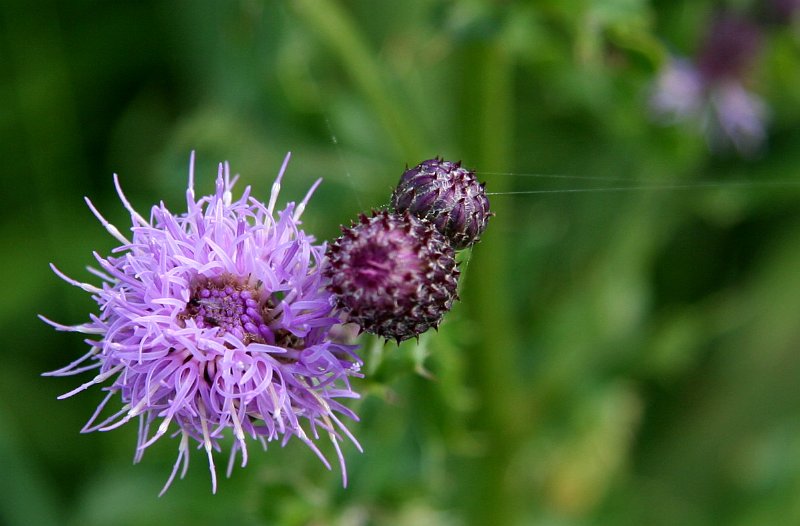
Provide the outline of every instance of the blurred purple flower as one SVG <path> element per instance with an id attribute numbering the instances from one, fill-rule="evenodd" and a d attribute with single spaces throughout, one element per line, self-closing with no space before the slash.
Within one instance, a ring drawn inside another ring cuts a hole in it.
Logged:
<path id="1" fill-rule="evenodd" d="M 668 65 L 659 73 L 650 100 L 650 106 L 657 120 L 667 124 L 671 124 L 696 116 L 703 106 L 704 84 L 701 76 L 694 66 L 686 59 L 672 59 Z"/>
<path id="2" fill-rule="evenodd" d="M 712 148 L 723 149 L 731 145 L 741 154 L 747 156 L 756 153 L 765 140 L 766 105 L 758 96 L 748 91 L 743 84 L 760 50 L 761 36 L 759 29 L 748 20 L 730 15 L 716 17 L 695 61 L 676 57 L 671 58 L 656 78 L 649 102 L 655 120 L 663 124 L 674 124 L 680 122 L 693 122 L 705 133 Z"/>
<path id="3" fill-rule="evenodd" d="M 709 92 L 709 112 L 703 124 L 713 147 L 724 148 L 727 144 L 731 144 L 744 156 L 754 155 L 763 144 L 766 138 L 766 132 L 764 124 L 766 117 L 766 106 L 762 99 L 747 90 L 739 82 L 731 82 L 718 85 Z"/>
<path id="4" fill-rule="evenodd" d="M 284 446 L 293 435 L 310 447 L 330 470 L 330 465 L 314 441 L 327 434 L 335 448 L 346 484 L 345 465 L 339 442 L 344 434 L 360 448 L 337 414 L 357 420 L 356 415 L 338 400 L 359 397 L 350 387 L 349 376 L 358 376 L 361 363 L 353 346 L 335 342 L 329 334 L 340 323 L 320 269 L 326 247 L 299 229 L 301 215 L 319 180 L 300 204 L 289 203 L 276 217 L 273 212 L 288 159 L 287 155 L 266 205 L 250 196 L 249 186 L 235 202 L 231 193 L 237 177 L 231 179 L 227 163 L 220 166 L 214 195 L 194 199 L 194 155 L 190 164 L 186 212 L 175 216 L 162 203 L 152 208 L 149 222 L 132 208 L 121 190 L 116 174 L 114 180 L 120 199 L 132 217 L 131 241 L 105 220 L 87 198 L 86 203 L 109 232 L 122 244 L 107 258 L 94 253 L 99 269 L 88 269 L 103 282 L 101 287 L 79 282 L 52 268 L 62 279 L 92 294 L 100 309 L 83 325 L 67 326 L 42 318 L 57 329 L 88 334 L 89 353 L 65 367 L 46 375 L 67 376 L 98 368 L 97 376 L 60 398 L 65 398 L 110 379 L 108 393 L 82 432 L 113 430 L 138 416 L 139 430 L 135 461 L 175 423 L 181 438 L 178 457 L 162 493 L 170 486 L 180 466 L 182 478 L 188 467 L 190 438 L 205 447 L 215 492 L 216 476 L 212 450 L 218 450 L 228 428 L 234 436 L 228 467 L 229 475 L 238 451 L 242 451 L 242 467 L 247 463 L 246 437 L 257 440 L 266 448 L 267 442 L 278 439 Z M 100 415 L 108 401 L 119 394 L 123 406 L 107 418 Z"/>

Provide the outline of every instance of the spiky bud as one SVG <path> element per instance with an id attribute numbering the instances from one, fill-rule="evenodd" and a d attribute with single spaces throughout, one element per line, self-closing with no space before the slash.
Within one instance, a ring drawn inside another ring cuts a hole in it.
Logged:
<path id="1" fill-rule="evenodd" d="M 406 213 L 397 214 L 384 211 L 373 211 L 371 216 L 360 214 L 359 219 L 348 228 L 342 227 L 342 235 L 329 246 L 326 253 L 328 261 L 323 274 L 330 280 L 328 290 L 334 294 L 336 307 L 348 313 L 350 322 L 358 324 L 362 330 L 399 342 L 417 336 L 432 327 L 436 327 L 457 298 L 458 271 L 454 251 L 447 241 L 431 224 Z"/>
<path id="2" fill-rule="evenodd" d="M 399 213 L 407 210 L 417 217 L 430 221 L 448 240 L 457 251 L 475 244 L 486 227 L 491 214 L 489 201 L 484 190 L 484 184 L 479 183 L 473 172 L 462 167 L 460 162 L 451 162 L 436 158 L 424 161 L 415 167 L 405 171 L 391 198 L 391 204 Z"/>

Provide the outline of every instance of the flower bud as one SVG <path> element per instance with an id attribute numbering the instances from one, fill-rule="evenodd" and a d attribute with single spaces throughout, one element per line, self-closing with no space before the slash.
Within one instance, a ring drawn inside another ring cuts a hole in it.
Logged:
<path id="1" fill-rule="evenodd" d="M 478 182 L 473 172 L 461 167 L 460 162 L 454 163 L 436 158 L 428 160 L 404 172 L 391 198 L 391 204 L 399 212 L 409 211 L 413 215 L 431 222 L 447 239 L 456 251 L 475 244 L 486 227 L 491 214 L 489 201 L 484 190 L 484 185 Z"/>
<path id="2" fill-rule="evenodd" d="M 397 214 L 385 211 L 372 212 L 371 218 L 361 213 L 358 222 L 342 230 L 343 234 L 329 246 L 326 253 L 328 262 L 323 272 L 330 281 L 327 289 L 333 293 L 336 307 L 348 313 L 348 321 L 358 324 L 362 330 L 399 342 L 417 336 L 432 327 L 437 327 L 445 313 L 449 311 L 457 297 L 458 272 L 454 250 L 443 236 L 430 224 L 407 213 Z"/>

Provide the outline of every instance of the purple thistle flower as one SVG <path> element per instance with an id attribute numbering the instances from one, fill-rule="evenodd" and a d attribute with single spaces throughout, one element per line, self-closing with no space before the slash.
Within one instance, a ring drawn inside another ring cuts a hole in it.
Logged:
<path id="1" fill-rule="evenodd" d="M 91 380 L 58 398 L 66 398 L 97 384 L 111 381 L 107 395 L 81 432 L 108 431 L 138 417 L 139 429 L 135 463 L 141 459 L 144 450 L 166 434 L 173 422 L 181 438 L 177 460 L 161 494 L 170 486 L 180 466 L 182 478 L 188 467 L 190 438 L 206 449 L 214 493 L 217 488 L 213 454 L 230 428 L 234 438 L 227 470 L 229 476 L 237 453 L 241 451 L 243 467 L 248 461 L 246 437 L 259 441 L 266 450 L 267 442 L 279 439 L 283 446 L 294 436 L 306 444 L 330 470 L 330 464 L 314 442 L 326 434 L 335 448 L 346 484 L 345 462 L 339 444 L 343 434 L 361 449 L 338 415 L 358 419 L 339 399 L 359 397 L 350 387 L 349 376 L 359 376 L 360 361 L 353 346 L 332 341 L 330 331 L 342 321 L 332 311 L 332 302 L 321 269 L 325 248 L 299 228 L 301 215 L 319 179 L 298 206 L 291 202 L 281 211 L 273 212 L 289 157 L 288 154 L 276 179 L 267 205 L 250 196 L 249 186 L 235 202 L 231 193 L 237 177 L 231 178 L 227 163 L 220 165 L 214 195 L 194 199 L 194 159 L 191 155 L 186 212 L 175 216 L 162 203 L 152 208 L 149 222 L 131 207 L 114 175 L 116 190 L 132 221 L 130 241 L 105 219 L 87 198 L 86 203 L 104 226 L 122 244 L 107 258 L 94 253 L 99 268 L 88 269 L 103 282 L 100 287 L 77 281 L 50 266 L 62 279 L 92 294 L 100 309 L 84 324 L 67 326 L 41 318 L 57 329 L 88 334 L 89 352 L 64 368 L 45 374 L 64 377 L 97 368 L 98 374 Z M 107 403 L 118 394 L 123 406 L 108 417 L 100 416 Z"/>

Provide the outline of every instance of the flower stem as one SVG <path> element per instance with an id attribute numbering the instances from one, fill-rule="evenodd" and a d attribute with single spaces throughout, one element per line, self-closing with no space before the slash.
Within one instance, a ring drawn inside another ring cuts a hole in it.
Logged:
<path id="1" fill-rule="evenodd" d="M 336 55 L 374 109 L 391 139 L 392 144 L 396 145 L 405 159 L 416 159 L 424 151 L 408 117 L 410 113 L 402 111 L 403 105 L 394 97 L 383 71 L 358 28 L 345 11 L 336 2 L 329 0 L 297 0 L 293 3 L 297 12 L 310 28 Z"/>
<path id="2" fill-rule="evenodd" d="M 491 206 L 495 213 L 483 239 L 474 249 L 471 263 L 470 284 L 464 288 L 473 319 L 480 322 L 480 330 L 476 333 L 470 361 L 474 368 L 471 377 L 478 391 L 481 402 L 479 424 L 481 433 L 486 437 L 487 445 L 479 469 L 480 478 L 473 489 L 477 493 L 469 500 L 475 504 L 469 519 L 475 524 L 514 524 L 517 508 L 512 500 L 514 492 L 508 477 L 508 469 L 515 453 L 521 421 L 525 420 L 524 409 L 517 401 L 520 397 L 513 361 L 518 339 L 513 325 L 507 295 L 508 263 L 509 243 L 506 235 L 512 216 L 509 204 L 498 201 Z M 495 172 L 508 172 L 513 149 L 513 62 L 499 42 L 493 41 L 476 50 L 477 56 L 471 57 L 481 70 L 470 72 L 470 77 L 479 81 L 474 97 L 478 100 L 466 102 L 476 104 L 478 129 L 475 135 L 477 143 L 471 145 L 478 154 L 478 168 Z M 507 191 L 508 179 L 501 175 L 494 175 L 487 185 L 493 193 Z"/>

